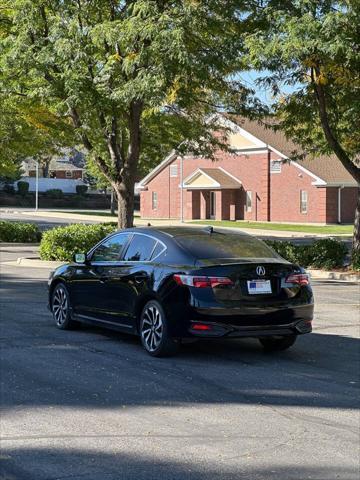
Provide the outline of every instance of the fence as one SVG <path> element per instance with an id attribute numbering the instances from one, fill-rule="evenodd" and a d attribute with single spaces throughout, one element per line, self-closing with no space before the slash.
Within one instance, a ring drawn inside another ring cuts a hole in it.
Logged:
<path id="1" fill-rule="evenodd" d="M 38 180 L 38 192 L 45 192 L 51 189 L 60 189 L 64 193 L 76 193 L 76 186 L 85 184 L 81 179 L 66 179 L 46 178 L 40 177 Z M 35 192 L 36 188 L 36 178 L 32 177 L 23 177 L 20 181 L 25 181 L 29 183 L 29 192 Z"/>

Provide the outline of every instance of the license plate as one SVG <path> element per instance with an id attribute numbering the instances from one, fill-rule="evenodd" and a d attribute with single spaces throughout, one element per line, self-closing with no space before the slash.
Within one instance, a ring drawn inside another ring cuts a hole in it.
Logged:
<path id="1" fill-rule="evenodd" d="M 263 294 L 272 293 L 270 280 L 250 280 L 252 281 L 247 281 L 248 290 L 249 294 Z"/>

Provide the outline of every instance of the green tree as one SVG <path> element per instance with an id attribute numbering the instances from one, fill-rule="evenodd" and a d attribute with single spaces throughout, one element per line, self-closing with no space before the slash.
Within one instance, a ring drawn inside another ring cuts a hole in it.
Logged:
<path id="1" fill-rule="evenodd" d="M 60 147 L 72 145 L 74 138 L 73 130 L 68 119 L 59 117 L 54 111 L 29 94 L 29 78 L 25 74 L 20 81 L 15 76 L 7 75 L 4 71 L 6 55 L 9 53 L 8 42 L 12 31 L 14 10 L 13 12 L 10 1 L 2 0 L 0 8 L 0 105 L 1 110 L 0 121 L 0 176 L 10 179 L 19 177 L 21 161 L 29 157 L 33 157 L 42 161 L 45 157 L 59 152 Z"/>
<path id="2" fill-rule="evenodd" d="M 70 117 L 77 133 L 92 160 L 117 193 L 119 227 L 131 226 L 133 222 L 133 207 L 134 185 L 140 163 L 148 161 L 143 149 L 152 142 L 148 135 L 156 129 L 164 131 L 161 113 L 171 112 L 188 133 L 187 147 L 208 155 L 221 140 L 210 135 L 214 125 L 203 119 L 220 107 L 245 105 L 249 92 L 231 77 L 240 67 L 239 53 L 242 47 L 242 30 L 246 24 L 246 17 L 241 14 L 247 2 L 236 0 L 177 0 L 173 1 L 161 0 L 15 0 L 9 5 L 10 31 L 1 42 L 4 53 L 1 60 L 3 79 L 16 78 L 23 92 L 59 113 Z"/>
<path id="3" fill-rule="evenodd" d="M 0 177 L 17 178 L 21 161 L 31 157 L 39 161 L 45 167 L 52 155 L 59 153 L 62 147 L 71 145 L 75 138 L 70 124 L 66 119 L 62 119 L 34 100 L 18 94 L 6 95 L 0 93 L 1 114 L 0 119 Z"/>
<path id="4" fill-rule="evenodd" d="M 360 28 L 360 12 L 358 0 L 331 1 L 327 0 L 303 0 L 289 1 L 269 0 L 258 3 L 258 30 L 247 38 L 247 42 L 251 63 L 255 69 L 268 71 L 261 81 L 272 88 L 275 100 L 272 107 L 275 114 L 280 121 L 278 126 L 294 139 L 308 152 L 313 155 L 334 153 L 353 178 L 360 184 L 359 157 L 360 153 L 360 52 L 359 48 Z M 354 251 L 360 252 L 360 194 L 355 214 L 353 247 Z M 282 94 L 283 86 L 290 86 L 294 91 L 289 94 Z"/>

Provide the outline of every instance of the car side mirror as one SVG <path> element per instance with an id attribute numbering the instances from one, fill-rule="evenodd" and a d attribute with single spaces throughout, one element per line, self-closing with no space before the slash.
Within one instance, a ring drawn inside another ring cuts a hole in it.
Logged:
<path id="1" fill-rule="evenodd" d="M 85 264 L 87 260 L 87 257 L 85 253 L 76 253 L 73 258 L 75 263 L 80 264 Z"/>

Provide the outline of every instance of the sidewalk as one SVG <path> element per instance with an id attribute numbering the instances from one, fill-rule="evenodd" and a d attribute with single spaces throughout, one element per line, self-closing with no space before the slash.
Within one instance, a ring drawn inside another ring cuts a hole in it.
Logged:
<path id="1" fill-rule="evenodd" d="M 271 238 L 275 237 L 284 239 L 291 238 L 301 238 L 305 239 L 337 237 L 346 240 L 351 238 L 351 235 L 345 234 L 335 234 L 309 233 L 293 231 L 273 230 L 249 228 L 231 227 L 220 227 L 224 229 L 237 232 L 241 231 L 253 235 L 266 238 Z M 31 213 L 32 216 L 40 218 L 44 217 L 58 219 L 78 221 L 95 222 L 116 222 L 116 217 L 97 215 L 86 215 L 79 213 L 59 211 L 47 210 L 36 211 L 28 209 L 2 209 L 0 211 L 16 213 L 25 215 Z M 152 219 L 143 219 L 136 217 L 134 221 L 135 226 L 146 226 L 150 224 L 155 227 L 174 226 L 188 225 L 200 228 L 204 228 L 204 224 L 199 224 L 188 222 L 182 222 L 178 220 L 172 220 L 166 219 L 162 220 Z M 105 210 L 101 212 L 107 212 Z"/>

